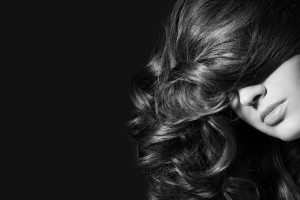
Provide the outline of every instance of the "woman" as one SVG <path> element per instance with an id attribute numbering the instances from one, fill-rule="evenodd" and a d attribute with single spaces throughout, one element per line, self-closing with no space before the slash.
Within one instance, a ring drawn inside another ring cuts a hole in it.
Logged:
<path id="1" fill-rule="evenodd" d="M 300 199 L 300 139 L 300 30 L 299 3 L 295 0 L 179 0 L 175 5 L 166 27 L 165 36 L 161 45 L 152 57 L 147 67 L 135 76 L 132 81 L 132 97 L 136 110 L 130 124 L 132 136 L 137 139 L 139 163 L 149 182 L 149 199 L 224 199 L 228 200 L 235 199 L 243 200 L 254 199 L 275 199 L 293 200 Z"/>

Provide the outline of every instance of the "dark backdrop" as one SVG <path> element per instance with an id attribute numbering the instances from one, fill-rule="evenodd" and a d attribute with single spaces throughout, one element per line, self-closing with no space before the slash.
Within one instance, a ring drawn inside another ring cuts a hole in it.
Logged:
<path id="1" fill-rule="evenodd" d="M 131 77 L 147 63 L 151 51 L 162 31 L 162 25 L 171 9 L 174 0 L 122 0 L 116 1 L 98 1 L 94 3 L 78 1 L 68 2 L 35 3 L 13 4 L 5 16 L 8 26 L 6 35 L 11 35 L 12 38 L 7 38 L 9 48 L 4 50 L 10 54 L 8 67 L 12 72 L 6 73 L 7 79 L 5 87 L 13 94 L 6 102 L 11 101 L 12 106 L 7 107 L 9 115 L 4 115 L 6 119 L 14 122 L 8 124 L 8 134 L 12 139 L 12 146 L 6 139 L 2 140 L 9 148 L 4 147 L 4 152 L 9 158 L 7 162 L 3 161 L 6 168 L 11 168 L 12 172 L 5 171 L 9 181 L 4 181 L 6 186 L 13 190 L 9 195 L 36 196 L 43 200 L 40 195 L 54 199 L 72 199 L 131 200 L 146 200 L 146 183 L 143 176 L 139 173 L 136 166 L 134 146 L 133 142 L 128 135 L 127 125 L 132 107 L 128 92 Z M 7 152 L 16 152 L 13 156 Z"/>
<path id="2" fill-rule="evenodd" d="M 163 25 L 171 11 L 172 5 L 176 2 L 173 0 L 156 0 L 146 1 L 137 0 L 133 1 L 124 1 L 115 3 L 114 7 L 109 8 L 109 15 L 105 14 L 107 19 L 102 19 L 109 22 L 103 29 L 107 38 L 101 38 L 107 45 L 105 50 L 109 57 L 103 58 L 106 62 L 104 67 L 105 73 L 100 77 L 104 80 L 104 91 L 101 91 L 105 102 L 102 106 L 105 111 L 105 130 L 109 130 L 102 134 L 110 136 L 103 142 L 105 147 L 103 151 L 105 156 L 103 164 L 106 170 L 100 172 L 106 177 L 104 191 L 109 197 L 104 199 L 111 199 L 146 200 L 146 183 L 144 178 L 138 171 L 136 165 L 134 146 L 134 142 L 128 135 L 126 124 L 129 119 L 132 106 L 128 93 L 130 80 L 135 73 L 147 64 L 150 55 L 154 46 L 158 41 L 159 36 L 163 34 Z"/>

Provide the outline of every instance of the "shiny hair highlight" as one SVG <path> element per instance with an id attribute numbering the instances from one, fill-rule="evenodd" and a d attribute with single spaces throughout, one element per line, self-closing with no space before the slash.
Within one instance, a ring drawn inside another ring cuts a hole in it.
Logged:
<path id="1" fill-rule="evenodd" d="M 299 4 L 295 1 L 263 0 L 179 0 L 176 4 L 166 26 L 164 38 L 158 48 L 154 53 L 148 65 L 144 68 L 132 79 L 131 94 L 135 109 L 130 125 L 131 134 L 137 141 L 137 148 L 140 169 L 144 172 L 149 184 L 149 199 L 154 200 L 173 199 L 171 200 L 222 199 L 230 200 L 237 199 L 249 200 L 266 199 L 273 199 L 296 200 L 300 196 L 299 186 L 296 180 L 299 176 L 300 156 L 299 141 L 292 142 L 288 145 L 276 139 L 263 135 L 236 118 L 229 106 L 232 96 L 237 89 L 261 81 L 269 75 L 286 60 L 300 52 L 300 31 Z"/>

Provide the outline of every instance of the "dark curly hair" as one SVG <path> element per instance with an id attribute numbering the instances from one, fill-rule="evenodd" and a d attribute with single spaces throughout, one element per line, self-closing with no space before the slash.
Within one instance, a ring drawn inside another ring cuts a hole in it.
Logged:
<path id="1" fill-rule="evenodd" d="M 239 88 L 251 85 L 262 81 L 284 62 L 293 56 L 300 53 L 300 12 L 299 1 L 285 0 L 179 0 L 175 5 L 165 28 L 165 36 L 151 58 L 148 65 L 144 68 L 132 79 L 131 94 L 135 109 L 132 119 L 129 124 L 131 134 L 137 141 L 137 149 L 140 169 L 144 172 L 149 184 L 149 199 L 154 200 L 162 200 L 166 199 L 179 200 L 214 199 L 239 200 L 270 199 L 295 200 L 300 198 L 299 184 L 300 148 L 299 141 L 285 142 L 261 133 L 240 120 L 229 106 L 233 96 Z"/>

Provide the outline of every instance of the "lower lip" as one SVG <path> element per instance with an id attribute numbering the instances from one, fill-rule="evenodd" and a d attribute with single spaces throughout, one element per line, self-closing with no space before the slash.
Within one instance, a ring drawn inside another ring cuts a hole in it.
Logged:
<path id="1" fill-rule="evenodd" d="M 284 118 L 284 116 L 286 108 L 286 102 L 283 102 L 283 103 L 279 105 L 275 108 L 272 111 L 272 112 L 267 115 L 264 119 L 264 123 L 269 126 L 274 126 L 281 122 Z"/>

